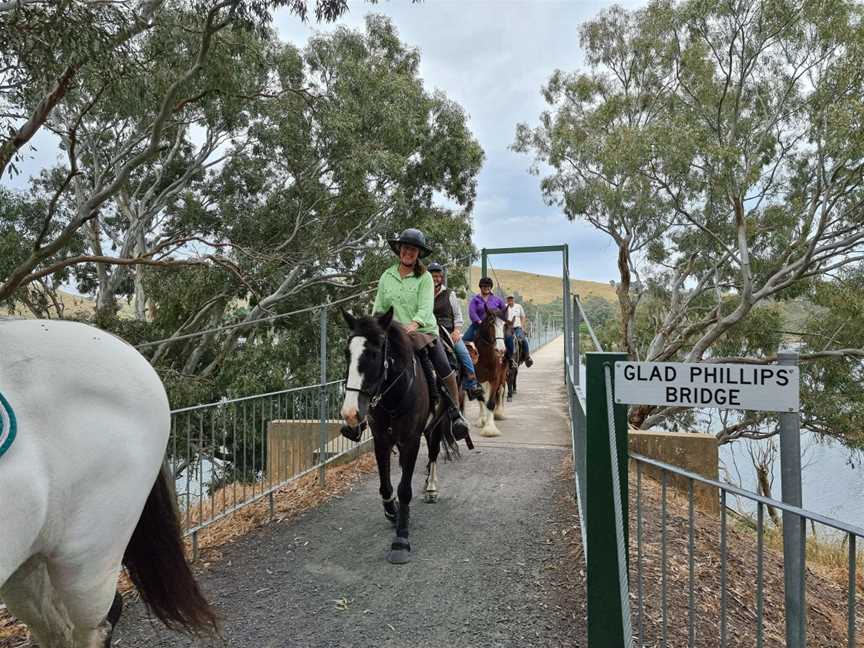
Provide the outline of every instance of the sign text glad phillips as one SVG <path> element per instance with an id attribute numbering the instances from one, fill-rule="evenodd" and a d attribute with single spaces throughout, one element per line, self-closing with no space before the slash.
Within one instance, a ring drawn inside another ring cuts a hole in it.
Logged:
<path id="1" fill-rule="evenodd" d="M 728 364 L 625 362 L 615 362 L 615 402 L 633 404 L 678 406 L 789 412 L 797 412 L 799 408 L 799 370 L 796 366 Z"/>

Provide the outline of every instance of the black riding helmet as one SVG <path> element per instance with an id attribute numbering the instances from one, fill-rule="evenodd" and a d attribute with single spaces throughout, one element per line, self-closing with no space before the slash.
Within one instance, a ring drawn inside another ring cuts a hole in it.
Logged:
<path id="1" fill-rule="evenodd" d="M 430 273 L 434 272 L 438 272 L 443 273 L 444 269 L 440 263 L 436 262 L 432 262 L 428 265 L 427 269 Z"/>
<path id="2" fill-rule="evenodd" d="M 406 244 L 414 246 L 420 250 L 419 257 L 423 258 L 429 255 L 432 251 L 427 242 L 425 235 L 421 230 L 413 228 L 406 229 L 395 239 L 388 240 L 388 243 L 395 254 L 399 254 L 401 244 Z"/>
<path id="3" fill-rule="evenodd" d="M 491 278 L 487 277 L 482 277 L 479 281 L 478 286 L 482 288 L 483 286 L 487 286 L 491 287 L 493 286 L 493 282 Z"/>

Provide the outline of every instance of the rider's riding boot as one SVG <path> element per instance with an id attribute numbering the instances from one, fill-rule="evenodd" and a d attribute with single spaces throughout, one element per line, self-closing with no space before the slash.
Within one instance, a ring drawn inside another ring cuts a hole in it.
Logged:
<path id="1" fill-rule="evenodd" d="M 458 406 L 459 399 L 458 394 L 458 389 L 455 371 L 446 378 L 442 380 L 451 398 L 445 400 L 445 404 L 448 409 L 448 413 L 451 421 L 453 434 L 456 440 L 465 439 L 469 436 L 470 430 L 467 422 L 462 415 Z"/>
<path id="2" fill-rule="evenodd" d="M 528 347 L 527 340 L 522 340 L 522 344 L 523 354 L 525 358 L 524 363 L 529 369 L 533 364 L 534 362 L 530 355 L 529 349 Z"/>
<path id="3" fill-rule="evenodd" d="M 475 373 L 468 373 L 464 385 L 465 390 L 470 400 L 483 401 L 484 399 L 484 394 L 482 388 L 477 381 Z"/>
<path id="4" fill-rule="evenodd" d="M 528 355 L 525 360 L 525 364 L 529 369 L 533 364 L 534 362 L 530 355 Z"/>

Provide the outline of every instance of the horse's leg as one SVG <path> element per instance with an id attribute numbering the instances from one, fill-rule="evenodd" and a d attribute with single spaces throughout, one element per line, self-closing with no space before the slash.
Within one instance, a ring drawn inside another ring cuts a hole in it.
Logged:
<path id="1" fill-rule="evenodd" d="M 0 596 L 11 614 L 26 625 L 37 641 L 38 645 L 48 648 L 73 646 L 73 628 L 64 604 L 53 587 L 49 574 L 45 558 L 41 556 L 34 556 L 23 564 L 8 578 L 0 589 Z"/>
<path id="2" fill-rule="evenodd" d="M 401 477 L 398 487 L 399 508 L 398 513 L 397 534 L 392 544 L 390 553 L 388 557 L 389 562 L 396 564 L 403 564 L 409 562 L 411 549 L 409 539 L 410 503 L 412 499 L 412 482 L 413 474 L 419 449 L 419 433 L 416 438 L 409 439 L 400 449 L 400 463 L 402 470 Z"/>
<path id="3" fill-rule="evenodd" d="M 395 521 L 397 517 L 397 511 L 398 507 L 395 498 L 390 476 L 390 460 L 392 448 L 392 444 L 384 440 L 378 436 L 374 436 L 374 446 L 379 475 L 379 492 L 382 498 L 385 517 L 391 521 Z"/>
<path id="4" fill-rule="evenodd" d="M 424 501 L 428 503 L 436 503 L 438 498 L 437 475 L 437 460 L 441 447 L 441 435 L 440 426 L 437 426 L 427 437 L 427 442 L 429 453 L 429 461 L 427 465 L 427 475 L 424 494 Z"/>
<path id="5" fill-rule="evenodd" d="M 49 563 L 49 572 L 58 597 L 62 600 L 69 616 L 73 632 L 73 647 L 78 648 L 104 648 L 109 647 L 114 624 L 119 618 L 122 603 L 118 605 L 116 599 L 116 592 L 121 556 L 101 556 L 91 554 Z"/>
<path id="6" fill-rule="evenodd" d="M 505 383 L 502 381 L 501 385 L 498 392 L 498 395 L 496 399 L 495 408 L 492 414 L 494 420 L 501 420 L 506 418 L 504 415 L 504 407 L 506 387 Z"/>
<path id="7" fill-rule="evenodd" d="M 484 383 L 484 403 L 481 403 L 483 422 L 482 428 L 480 432 L 481 436 L 491 437 L 500 436 L 500 432 L 495 423 L 493 412 L 495 406 L 496 388 L 498 383 Z"/>

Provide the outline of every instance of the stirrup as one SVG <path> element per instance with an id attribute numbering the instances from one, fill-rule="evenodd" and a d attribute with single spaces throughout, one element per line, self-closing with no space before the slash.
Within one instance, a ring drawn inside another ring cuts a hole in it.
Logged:
<path id="1" fill-rule="evenodd" d="M 467 422 L 458 410 L 456 410 L 458 415 L 450 420 L 453 436 L 457 441 L 469 438 L 470 432 L 470 428 Z"/>

